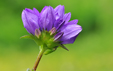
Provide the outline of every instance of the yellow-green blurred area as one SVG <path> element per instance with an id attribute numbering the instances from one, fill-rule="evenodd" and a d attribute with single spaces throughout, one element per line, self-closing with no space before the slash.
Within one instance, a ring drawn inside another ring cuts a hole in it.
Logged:
<path id="1" fill-rule="evenodd" d="M 0 0 L 0 71 L 24 71 L 28 68 L 32 69 L 33 66 L 37 57 L 39 50 L 38 46 L 37 46 L 33 40 L 27 39 L 20 39 L 21 36 L 29 34 L 23 26 L 23 24 L 21 18 L 21 14 L 23 10 L 23 9 L 28 8 L 32 9 L 34 7 L 41 11 L 44 6 L 49 6 L 49 5 L 55 8 L 56 6 L 60 4 L 65 6 L 65 11 L 66 13 L 71 12 L 71 20 L 77 19 L 79 20 L 78 24 L 82 26 L 83 30 L 79 35 L 74 43 L 75 44 L 71 44 L 65 45 L 69 50 L 70 51 L 67 51 L 61 48 L 59 48 L 54 52 L 48 55 L 43 56 L 39 65 L 37 71 L 113 71 L 113 0 Z"/>

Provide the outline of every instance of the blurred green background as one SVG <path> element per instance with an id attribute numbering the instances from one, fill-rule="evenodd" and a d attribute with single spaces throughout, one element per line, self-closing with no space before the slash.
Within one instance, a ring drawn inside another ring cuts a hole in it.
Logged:
<path id="1" fill-rule="evenodd" d="M 55 51 L 55 52 L 48 55 L 43 56 L 39 65 L 37 71 L 113 71 L 113 0 L 0 0 L 0 71 L 24 71 L 28 68 L 32 69 L 33 66 L 37 57 L 39 51 L 38 47 L 34 42 L 34 41 L 27 39 L 20 39 L 21 36 L 29 34 L 23 26 L 22 19 L 21 21 L 21 16 L 22 10 L 26 8 L 31 8 L 36 7 L 40 12 L 45 5 L 49 6 L 49 5 L 55 8 L 56 6 L 60 4 L 65 6 L 65 11 L 66 13 L 71 12 L 72 15 L 71 20 L 75 19 L 79 20 L 78 24 L 82 26 L 83 30 L 77 38 L 74 44 L 69 44 L 65 46 L 70 50 L 68 51 L 60 48 Z"/>

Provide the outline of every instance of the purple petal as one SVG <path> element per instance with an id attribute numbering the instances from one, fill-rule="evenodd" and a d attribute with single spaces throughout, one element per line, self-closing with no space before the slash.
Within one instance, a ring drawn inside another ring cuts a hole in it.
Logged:
<path id="1" fill-rule="evenodd" d="M 68 25 L 71 25 L 76 24 L 77 26 L 78 20 L 76 19 L 74 20 L 73 20 L 69 22 L 66 24 L 62 25 L 62 27 L 58 30 L 66 29 L 64 28 Z"/>
<path id="2" fill-rule="evenodd" d="M 70 12 L 66 14 L 65 14 L 63 18 L 63 20 L 66 22 L 64 23 L 68 23 L 68 21 L 69 21 L 71 17 L 71 13 Z"/>
<path id="3" fill-rule="evenodd" d="M 24 26 L 28 32 L 34 35 L 36 27 L 37 28 L 39 28 L 38 22 L 39 24 L 38 20 L 38 16 L 33 13 L 35 12 L 29 9 L 25 9 L 24 11 L 23 9 L 22 15 L 22 19 Z"/>
<path id="4" fill-rule="evenodd" d="M 31 27 L 29 25 L 25 12 L 25 10 L 23 10 L 22 15 L 22 19 L 24 27 L 26 27 L 26 30 L 30 33 L 32 33 L 33 32 Z"/>
<path id="5" fill-rule="evenodd" d="M 59 31 L 60 31 L 60 27 L 61 29 L 64 25 L 65 21 L 64 21 L 60 23 L 56 29 Z"/>
<path id="6" fill-rule="evenodd" d="M 77 24 L 78 22 L 78 20 L 76 19 L 74 20 L 73 20 L 67 23 L 70 24 Z"/>
<path id="7" fill-rule="evenodd" d="M 70 44 L 74 43 L 75 40 L 79 34 L 77 35 L 76 36 L 66 40 L 61 43 L 63 44 Z"/>
<path id="8" fill-rule="evenodd" d="M 32 13 L 34 13 L 33 10 L 26 8 L 25 7 L 25 11 Z"/>
<path id="9" fill-rule="evenodd" d="M 48 9 L 48 7 L 46 5 L 42 10 L 40 14 L 40 23 L 41 21 L 40 27 L 42 31 L 43 28 L 46 29 L 46 23 L 47 23 L 46 19 L 47 21 L 46 17 Z"/>
<path id="10" fill-rule="evenodd" d="M 45 9 L 49 7 L 47 6 L 46 6 L 42 9 L 41 13 L 43 13 L 43 11 L 47 10 Z"/>
<path id="11" fill-rule="evenodd" d="M 51 30 L 53 26 L 55 21 L 55 16 L 53 8 L 50 6 L 48 7 L 47 7 L 41 12 L 40 16 L 40 20 L 42 25 L 45 30 L 47 29 L 49 32 L 50 28 Z"/>
<path id="12" fill-rule="evenodd" d="M 39 11 L 35 8 L 33 8 L 34 13 L 38 16 L 39 16 Z"/>
<path id="13" fill-rule="evenodd" d="M 63 40 L 63 44 L 65 42 L 67 43 L 65 44 L 74 43 L 69 41 L 74 41 L 76 39 L 71 39 L 74 37 L 78 35 L 82 30 L 81 26 L 78 25 L 74 23 L 67 23 L 61 30 L 61 32 L 64 32 L 64 34 L 61 39 L 62 42 Z"/>
<path id="14" fill-rule="evenodd" d="M 56 20 L 54 24 L 54 26 L 56 29 L 59 25 L 60 24 L 62 23 L 63 19 L 60 19 L 60 18 Z"/>
<path id="15" fill-rule="evenodd" d="M 64 6 L 60 5 L 59 5 L 54 9 L 55 11 L 56 19 L 63 18 L 64 14 Z"/>

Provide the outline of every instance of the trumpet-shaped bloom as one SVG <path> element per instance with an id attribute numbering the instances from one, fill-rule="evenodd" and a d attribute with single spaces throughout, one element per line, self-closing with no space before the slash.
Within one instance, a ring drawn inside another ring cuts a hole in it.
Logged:
<path id="1" fill-rule="evenodd" d="M 51 32 L 51 34 L 55 34 L 54 37 L 54 41 L 60 41 L 60 44 L 68 44 L 73 43 L 78 35 L 82 30 L 81 26 L 76 24 L 78 23 L 78 20 L 77 19 L 70 21 L 69 21 L 71 17 L 71 13 L 70 12 L 65 14 L 64 7 L 65 6 L 59 5 L 55 8 L 54 8 L 50 6 L 45 6 L 39 14 L 39 11 L 37 9 L 33 8 L 33 10 L 26 8 L 27 9 L 23 10 L 22 15 L 22 19 L 24 26 L 28 32 L 34 35 L 35 35 L 35 33 L 36 29 L 40 29 L 37 31 L 42 32 L 44 31 L 42 30 L 45 30 L 49 32 Z"/>

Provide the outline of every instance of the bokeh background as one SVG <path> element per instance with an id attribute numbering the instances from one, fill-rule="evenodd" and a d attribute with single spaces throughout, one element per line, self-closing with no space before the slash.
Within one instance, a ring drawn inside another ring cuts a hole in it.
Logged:
<path id="1" fill-rule="evenodd" d="M 71 12 L 72 16 L 71 15 L 71 20 L 75 19 L 79 20 L 78 24 L 82 26 L 83 30 L 77 38 L 74 44 L 72 44 L 64 45 L 70 50 L 68 51 L 60 48 L 55 51 L 55 52 L 48 55 L 43 56 L 39 65 L 37 71 L 113 71 L 113 0 L 0 0 L 0 71 L 24 71 L 28 68 L 32 69 L 33 66 L 37 57 L 39 51 L 38 47 L 33 40 L 27 39 L 20 39 L 21 36 L 29 34 L 23 26 L 22 19 L 21 21 L 21 16 L 22 10 L 26 8 L 31 8 L 36 7 L 40 12 L 45 5 L 55 7 L 60 4 L 65 6 L 65 11 L 66 13 Z"/>

